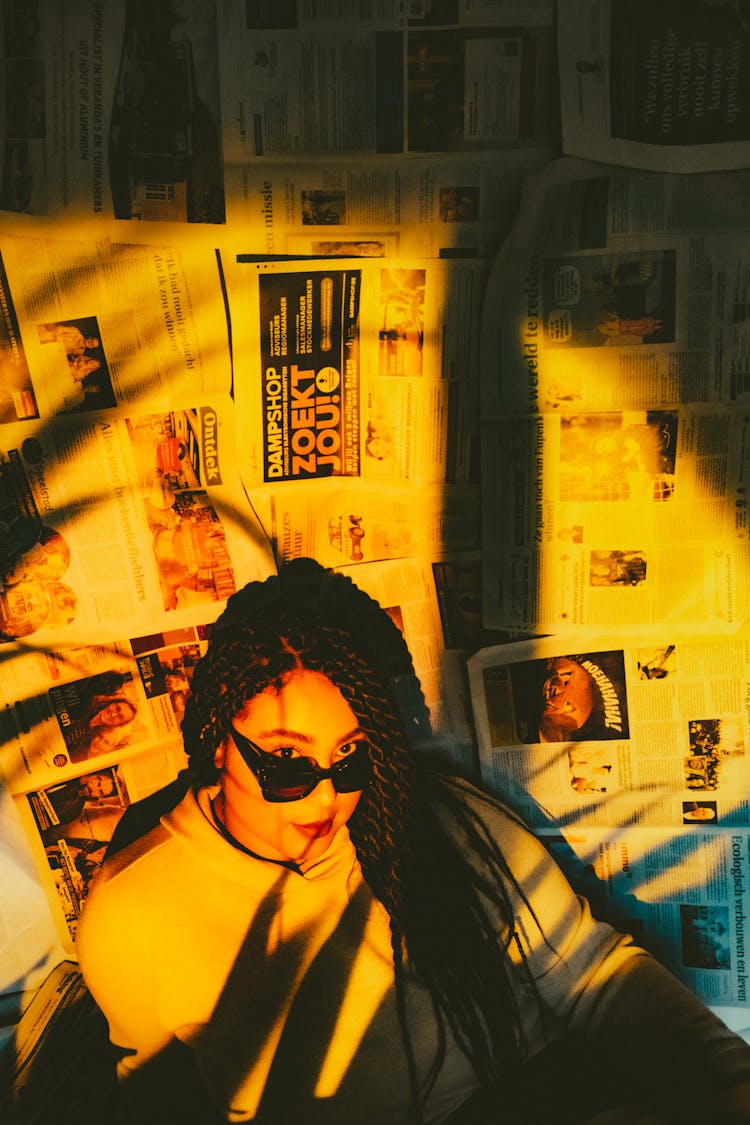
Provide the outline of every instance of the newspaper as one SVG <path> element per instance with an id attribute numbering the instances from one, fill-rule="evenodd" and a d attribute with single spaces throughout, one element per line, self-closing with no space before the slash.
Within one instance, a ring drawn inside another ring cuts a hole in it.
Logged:
<path id="1" fill-rule="evenodd" d="M 746 308 L 734 280 L 743 274 L 744 198 L 750 185 L 747 170 L 684 177 L 629 172 L 567 159 L 537 178 L 511 238 L 492 269 L 483 314 L 482 351 L 483 476 L 498 486 L 484 491 L 483 508 L 486 624 L 549 633 L 581 626 L 634 629 L 650 624 L 680 623 L 704 631 L 735 628 L 742 621 L 748 581 L 747 532 Z"/>
<path id="2" fill-rule="evenodd" d="M 176 0 L 167 7 L 144 0 L 105 4 L 100 0 L 72 0 L 61 6 L 38 0 L 13 0 L 7 6 L 0 60 L 12 96 L 6 100 L 0 208 L 22 214 L 223 225 L 228 219 L 227 199 L 237 188 L 225 182 L 225 171 L 258 161 L 342 154 L 363 156 L 549 149 L 556 134 L 558 95 L 555 82 L 552 0 L 527 3 L 465 0 L 445 7 L 411 1 L 407 17 L 396 0 L 365 7 L 338 2 L 237 5 L 226 0 Z M 466 182 L 473 207 L 475 186 L 471 174 Z M 459 175 L 452 187 L 457 191 L 465 184 Z M 309 188 L 312 206 L 319 188 Z"/>
<path id="3" fill-rule="evenodd" d="M 746 417 L 732 408 L 710 406 L 678 409 L 525 415 L 486 423 L 485 429 L 484 475 L 497 486 L 483 493 L 485 623 L 489 626 L 563 633 L 582 626 L 615 628 L 628 633 L 648 625 L 690 627 L 697 631 L 733 630 L 743 622 L 749 580 L 747 496 Z"/>
<path id="4" fill-rule="evenodd" d="M 224 298 L 217 255 L 203 243 L 121 243 L 104 236 L 93 242 L 65 236 L 66 224 L 55 224 L 55 237 L 40 228 L 12 231 L 3 239 L 0 268 L 0 476 L 3 485 L 0 503 L 0 632 L 3 641 L 61 644 L 110 639 L 140 630 L 149 615 L 167 613 L 175 626 L 194 623 L 190 607 L 224 601 L 239 584 L 272 570 L 270 547 L 244 495 L 236 457 L 231 358 Z"/>
<path id="5" fill-rule="evenodd" d="M 67 960 L 57 965 L 49 974 L 24 1012 L 15 1030 L 13 1058 L 7 1058 L 8 1082 L 0 1093 L 0 1108 L 8 1125 L 40 1125 L 59 1116 L 61 1106 L 80 1120 L 89 1120 L 94 1104 L 102 1120 L 112 1120 L 119 1116 L 114 1063 L 108 1040 L 106 1022 L 91 996 L 75 963 Z"/>
<path id="6" fill-rule="evenodd" d="M 189 409 L 120 417 L 100 411 L 84 424 L 65 421 L 30 431 L 22 425 L 3 427 L 0 459 L 2 539 L 0 553 L 4 577 L 0 590 L 0 640 L 56 645 L 90 641 L 93 633 L 100 643 L 167 614 L 174 628 L 193 623 L 196 606 L 209 613 L 246 581 L 270 572 L 270 550 L 242 492 L 235 461 L 233 424 L 228 396 L 203 403 L 189 401 Z"/>
<path id="7" fill-rule="evenodd" d="M 263 232 L 263 254 L 293 257 L 437 257 L 442 258 L 491 257 L 510 228 L 518 208 L 524 175 L 539 169 L 552 156 L 552 148 L 513 149 L 500 153 L 473 153 L 458 159 L 441 153 L 340 159 L 322 163 L 313 157 L 284 164 L 267 162 L 226 167 L 228 223 Z"/>
<path id="8" fill-rule="evenodd" d="M 748 312 L 741 280 L 748 265 L 743 235 L 748 227 L 746 202 L 750 191 L 750 169 L 688 176 L 642 173 L 563 158 L 532 179 L 510 239 L 499 256 L 488 280 L 483 319 L 483 414 L 524 410 L 561 413 L 618 408 L 649 409 L 689 402 L 746 402 L 750 385 L 746 343 Z"/>
<path id="9" fill-rule="evenodd" d="M 226 263 L 236 346 L 248 370 L 237 369 L 236 402 L 242 477 L 251 495 L 260 484 L 282 489 L 285 484 L 333 477 L 344 483 L 358 478 L 372 489 L 387 481 L 432 484 L 468 482 L 474 467 L 478 430 L 478 345 L 480 302 L 484 269 L 482 263 L 394 259 L 341 261 Z"/>
<path id="10" fill-rule="evenodd" d="M 746 830 L 700 826 L 681 831 L 625 826 L 615 830 L 584 828 L 563 831 L 543 830 L 539 834 L 577 889 L 589 896 L 593 909 L 647 948 L 711 1006 L 724 1005 L 747 1009 L 750 1000 L 748 946 L 750 833 Z"/>
<path id="11" fill-rule="evenodd" d="M 360 564 L 338 568 L 351 576 L 358 586 L 379 602 L 402 632 L 410 651 L 430 716 L 431 730 L 420 732 L 415 748 L 419 752 L 428 751 L 453 768 L 470 776 L 476 775 L 476 756 L 467 681 L 461 667 L 467 649 L 474 647 L 484 635 L 478 610 L 481 596 L 478 552 L 462 552 L 453 554 L 426 553 L 419 557 Z M 419 701 L 408 698 L 400 699 L 402 714 L 419 713 Z"/>
<path id="12" fill-rule="evenodd" d="M 747 864 L 750 856 L 750 650 L 747 636 L 699 638 L 666 630 L 628 638 L 584 632 L 576 635 L 574 650 L 563 647 L 561 637 L 531 640 L 482 650 L 468 661 L 482 781 L 510 803 L 553 849 L 576 884 L 608 918 L 631 932 L 710 1003 L 746 1004 L 745 914 L 750 919 Z"/>
<path id="13" fill-rule="evenodd" d="M 443 19 L 443 9 L 418 2 L 406 25 L 398 5 L 391 3 L 365 8 L 344 4 L 295 4 L 284 18 L 260 4 L 248 10 L 224 0 L 217 5 L 222 64 L 221 85 L 224 155 L 227 163 L 251 164 L 262 157 L 298 159 L 308 155 L 461 152 L 550 145 L 554 132 L 557 93 L 554 82 L 552 27 L 526 22 L 525 9 L 529 9 L 531 20 L 550 19 L 548 5 L 496 5 L 488 3 L 447 6 L 454 18 Z M 494 19 L 479 27 L 476 21 L 493 9 Z M 511 21 L 508 26 L 498 26 L 498 16 Z"/>
<path id="14" fill-rule="evenodd" d="M 73 228 L 74 237 L 64 237 L 64 223 L 50 228 L 19 231 L 16 225 L 4 233 L 0 257 L 0 422 L 47 420 L 63 415 L 78 419 L 95 411 L 126 407 L 142 413 L 147 402 L 162 409 L 183 394 L 230 392 L 231 363 L 220 274 L 215 252 L 208 245 L 156 240 L 151 245 L 118 241 L 103 234 L 95 241 L 82 239 L 80 228 Z"/>
<path id="15" fill-rule="evenodd" d="M 564 152 L 663 171 L 688 172 L 747 166 L 750 161 L 750 115 L 748 111 L 750 18 L 743 0 L 660 0 L 655 4 L 646 0 L 559 0 L 557 8 Z"/>
<path id="16" fill-rule="evenodd" d="M 82 0 L 52 6 L 42 0 L 16 1 L 7 5 L 3 52 L 4 69 L 15 95 L 7 104 L 0 205 L 6 210 L 35 215 L 111 216 L 116 218 L 221 223 L 225 220 L 218 54 L 214 3 L 186 0 L 167 6 L 139 0 L 129 4 Z"/>
<path id="17" fill-rule="evenodd" d="M 324 566 L 338 567 L 350 564 L 439 553 L 444 550 L 469 550 L 478 546 L 479 526 L 479 488 L 475 485 L 368 484 L 359 480 L 335 478 L 301 486 L 293 484 L 275 489 L 268 485 L 251 489 L 253 507 L 273 546 L 275 556 L 280 564 L 301 556 L 313 557 Z"/>

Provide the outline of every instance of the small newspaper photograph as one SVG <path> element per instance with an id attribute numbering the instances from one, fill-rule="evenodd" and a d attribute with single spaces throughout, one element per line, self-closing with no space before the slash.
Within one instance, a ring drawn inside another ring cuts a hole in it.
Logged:
<path id="1" fill-rule="evenodd" d="M 572 155 L 663 171 L 684 172 L 746 167 L 750 161 L 750 74 L 748 56 L 750 45 L 750 13 L 744 0 L 606 0 L 559 0 L 557 5 L 563 150 Z"/>

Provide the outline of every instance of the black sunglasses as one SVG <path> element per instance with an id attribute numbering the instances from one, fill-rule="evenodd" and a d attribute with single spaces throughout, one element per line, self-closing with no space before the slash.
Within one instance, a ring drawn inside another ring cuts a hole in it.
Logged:
<path id="1" fill-rule="evenodd" d="M 337 793 L 349 793 L 364 789 L 370 773 L 370 762 L 366 741 L 359 742 L 354 752 L 336 763 L 329 769 L 321 769 L 314 760 L 308 757 L 282 759 L 266 751 L 232 727 L 231 735 L 241 756 L 260 784 L 263 797 L 268 802 L 287 802 L 301 799 L 309 795 L 322 780 L 330 778 Z"/>

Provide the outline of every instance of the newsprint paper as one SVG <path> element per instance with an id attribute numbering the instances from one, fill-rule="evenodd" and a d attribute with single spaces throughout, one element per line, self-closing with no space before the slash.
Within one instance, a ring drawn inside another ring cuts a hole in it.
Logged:
<path id="1" fill-rule="evenodd" d="M 483 782 L 510 802 L 551 848 L 576 887 L 590 897 L 594 909 L 632 934 L 711 1004 L 747 1005 L 750 964 L 745 945 L 750 927 L 750 642 L 745 638 L 685 638 L 668 630 L 627 639 L 584 633 L 576 636 L 575 649 L 564 647 L 560 638 L 545 638 L 481 650 L 468 663 Z"/>

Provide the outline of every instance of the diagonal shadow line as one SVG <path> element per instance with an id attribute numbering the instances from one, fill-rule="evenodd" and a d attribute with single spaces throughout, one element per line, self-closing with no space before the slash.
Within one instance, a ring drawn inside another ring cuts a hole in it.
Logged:
<path id="1" fill-rule="evenodd" d="M 258 1112 L 270 1122 L 276 1121 L 280 1113 L 306 1102 L 317 1102 L 315 1091 L 331 1045 L 348 984 L 355 954 L 363 944 L 372 896 L 364 881 L 352 897 L 335 929 L 322 947 L 307 971 L 296 993 L 277 1048 Z M 294 1082 L 290 1084 L 290 1075 L 294 1075 Z M 312 1026 L 309 1016 L 313 1012 Z"/>
<path id="2" fill-rule="evenodd" d="M 283 1114 L 302 1104 L 315 1104 L 315 1090 L 348 985 L 352 959 L 342 952 L 360 948 L 369 914 L 370 892 L 363 882 L 349 901 L 334 930 L 313 959 L 295 993 L 290 989 L 313 933 L 313 926 L 305 926 L 269 957 L 258 952 L 267 948 L 268 938 L 277 913 L 277 899 L 287 880 L 300 877 L 285 870 L 260 902 L 207 1025 L 190 1043 L 191 1052 L 175 1039 L 124 1081 L 125 1085 L 151 1092 L 161 1108 L 151 1103 L 157 1113 L 168 1106 L 184 1122 L 213 1123 L 194 1060 L 204 1053 L 218 1066 L 223 1095 L 229 1104 L 257 1062 L 282 1011 L 289 1007 L 255 1119 L 281 1124 Z M 226 1034 L 217 1039 L 213 1029 L 231 1029 L 231 1040 L 242 1048 L 217 1056 L 217 1046 L 224 1053 Z"/>

